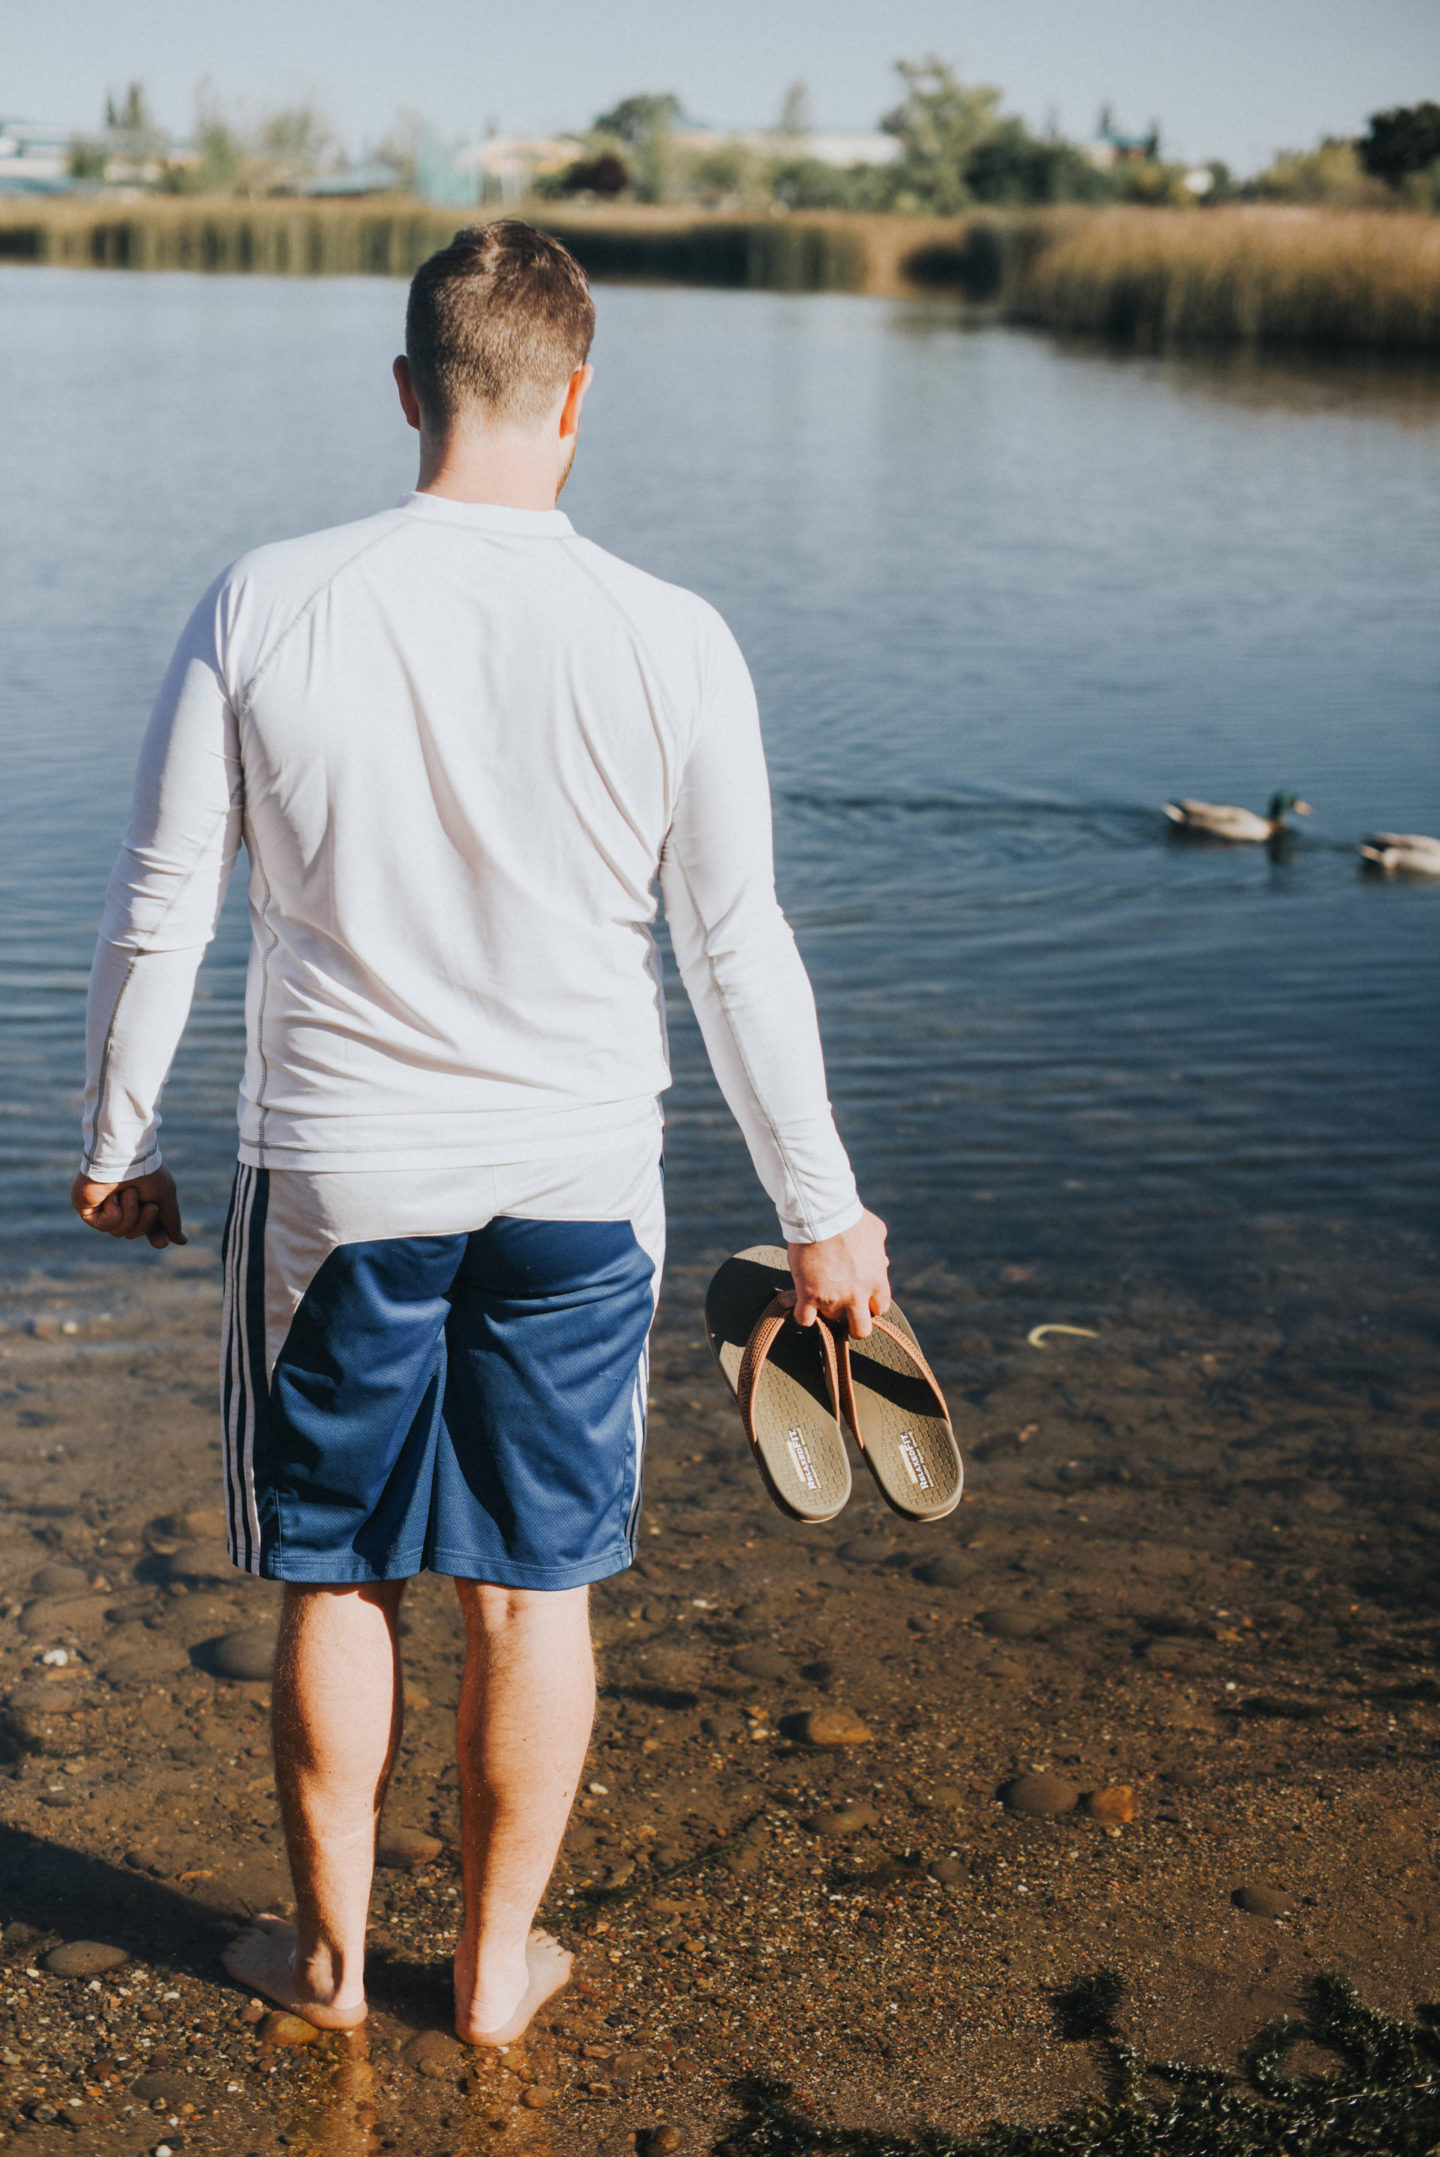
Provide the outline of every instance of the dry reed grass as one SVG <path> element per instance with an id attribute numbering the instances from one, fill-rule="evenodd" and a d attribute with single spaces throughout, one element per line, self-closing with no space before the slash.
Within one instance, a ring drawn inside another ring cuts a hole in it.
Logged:
<path id="1" fill-rule="evenodd" d="M 1342 212 L 1257 206 L 1201 212 L 1125 208 L 1090 214 L 1063 212 L 1017 222 L 1009 241 L 1004 303 L 1010 318 L 1058 330 L 1094 334 L 1153 347 L 1200 342 L 1338 345 L 1407 350 L 1440 348 L 1440 219 L 1393 213 Z"/>
<path id="2" fill-rule="evenodd" d="M 568 243 L 592 275 L 793 291 L 835 290 L 894 296 L 925 290 L 955 293 L 1019 322 L 1157 347 L 1181 343 L 1291 344 L 1417 351 L 1440 349 L 1440 219 L 1405 214 L 1258 206 L 1206 211 L 1135 208 L 975 214 L 948 220 L 827 212 L 780 217 L 740 217 L 679 210 L 531 205 L 527 213 Z M 408 275 L 466 216 L 397 197 L 342 203 L 145 198 L 137 201 L 0 199 L 0 259 L 101 267 L 291 274 Z"/>

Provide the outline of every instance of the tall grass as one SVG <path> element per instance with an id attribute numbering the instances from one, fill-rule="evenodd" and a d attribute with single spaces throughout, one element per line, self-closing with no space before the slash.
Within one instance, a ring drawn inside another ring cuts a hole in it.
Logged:
<path id="1" fill-rule="evenodd" d="M 744 217 L 683 210 L 532 205 L 528 213 L 572 247 L 591 275 L 797 291 L 838 290 L 893 296 L 925 290 L 953 293 L 1015 321 L 1149 346 L 1203 343 L 1345 346 L 1410 351 L 1440 349 L 1440 219 L 1411 214 L 1258 206 L 1220 209 L 1078 208 L 934 219 L 840 212 Z M 407 276 L 465 217 L 400 198 L 334 203 L 149 198 L 131 202 L 0 200 L 0 259 L 105 267 L 312 275 L 353 274 Z"/>
<path id="2" fill-rule="evenodd" d="M 1098 214 L 1059 212 L 1017 223 L 1007 237 L 1003 306 L 1012 319 L 1062 331 L 1083 332 L 1151 347 L 1192 343 L 1343 345 L 1401 350 L 1440 348 L 1440 219 L 1412 215 L 1243 206 L 1204 212 L 1114 208 Z"/>
<path id="3" fill-rule="evenodd" d="M 92 267 L 272 274 L 407 276 L 467 219 L 464 211 L 431 209 L 404 197 L 349 203 L 170 199 L 158 197 L 121 205 L 90 201 L 0 201 L 0 259 Z M 868 220 L 821 214 L 792 218 L 741 218 L 662 210 L 559 210 L 540 204 L 527 212 L 568 244 L 592 275 L 792 290 L 860 290 L 869 284 L 869 262 L 861 229 Z"/>

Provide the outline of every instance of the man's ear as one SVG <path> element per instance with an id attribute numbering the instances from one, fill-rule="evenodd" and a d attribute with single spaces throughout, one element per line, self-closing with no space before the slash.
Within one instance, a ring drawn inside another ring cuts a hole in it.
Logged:
<path id="1" fill-rule="evenodd" d="M 593 378 L 594 368 L 587 363 L 574 371 L 570 379 L 560 417 L 559 433 L 562 438 L 572 437 L 578 430 L 581 410 L 586 392 Z"/>
<path id="2" fill-rule="evenodd" d="M 415 391 L 408 357 L 401 355 L 394 360 L 392 370 L 404 415 L 412 429 L 419 431 L 422 423 L 419 403 Z"/>

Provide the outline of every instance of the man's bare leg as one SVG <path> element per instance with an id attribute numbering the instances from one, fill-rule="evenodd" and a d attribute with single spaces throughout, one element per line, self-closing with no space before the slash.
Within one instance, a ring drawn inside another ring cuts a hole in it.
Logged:
<path id="1" fill-rule="evenodd" d="M 468 1642 L 458 1733 L 463 1826 L 465 1917 L 455 1961 L 456 2031 L 468 2043 L 507 2044 L 519 2037 L 539 2008 L 568 1981 L 572 1957 L 547 1934 L 531 1932 L 534 1915 L 554 1867 L 587 1750 L 594 1711 L 595 1685 L 586 1588 L 543 1592 L 456 1581 Z"/>
<path id="2" fill-rule="evenodd" d="M 337 1587 L 286 1586 L 272 1695 L 272 1719 L 277 1781 L 296 1900 L 296 1925 L 263 1919 L 232 1943 L 223 1959 L 236 1979 L 323 2028 L 352 2027 L 365 2017 L 364 1946 L 379 1816 L 401 1732 L 402 1706 L 397 1621 L 403 1582 Z"/>

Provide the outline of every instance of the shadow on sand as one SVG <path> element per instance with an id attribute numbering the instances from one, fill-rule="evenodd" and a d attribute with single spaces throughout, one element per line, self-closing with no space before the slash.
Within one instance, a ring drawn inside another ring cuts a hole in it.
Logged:
<path id="1" fill-rule="evenodd" d="M 1305 1991 L 1303 2018 L 1272 2023 L 1259 2033 L 1246 2055 L 1243 2077 L 1175 2062 L 1149 2061 L 1122 2037 L 1114 2020 L 1123 1996 L 1120 1980 L 1104 1970 L 1076 1983 L 1054 1998 L 1058 2037 L 1095 2046 L 1106 2095 L 1044 2127 L 996 2124 L 978 2136 L 960 2140 L 926 2127 L 912 2134 L 820 2126 L 793 2103 L 787 2086 L 752 2078 L 733 2087 L 742 2115 L 715 2146 L 717 2157 L 1430 2157 L 1440 2135 L 1440 2009 L 1422 2007 L 1414 2024 L 1366 2008 L 1343 1978 L 1322 1974 Z M 1290 2053 L 1302 2043 L 1330 2054 L 1333 2068 L 1292 2078 L 1286 2071 Z"/>

